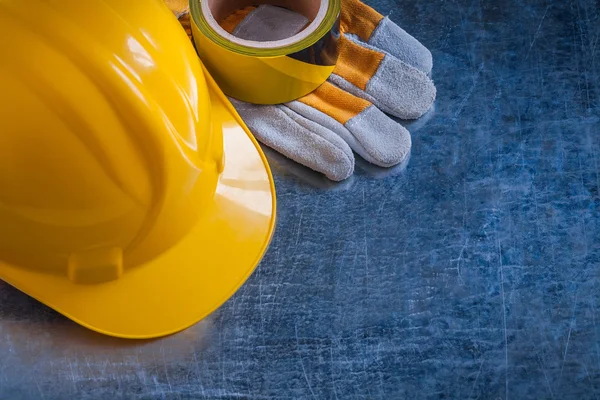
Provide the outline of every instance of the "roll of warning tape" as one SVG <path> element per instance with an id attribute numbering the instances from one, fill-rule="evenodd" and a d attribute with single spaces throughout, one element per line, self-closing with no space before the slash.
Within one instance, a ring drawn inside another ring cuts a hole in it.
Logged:
<path id="1" fill-rule="evenodd" d="M 338 57 L 340 0 L 191 0 L 192 30 L 198 54 L 209 71 L 225 94 L 239 100 L 257 104 L 276 104 L 295 100 L 311 92 L 327 80 L 333 71 Z M 227 32 L 218 23 L 234 12 L 248 6 L 263 4 L 280 6 L 304 15 L 311 23 L 303 30 L 288 39 L 262 42 L 240 39 Z"/>

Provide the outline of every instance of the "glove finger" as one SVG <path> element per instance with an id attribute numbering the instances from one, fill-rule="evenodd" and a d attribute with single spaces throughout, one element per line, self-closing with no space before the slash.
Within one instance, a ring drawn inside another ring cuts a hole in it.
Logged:
<path id="1" fill-rule="evenodd" d="M 286 103 L 289 108 L 308 119 L 338 134 L 358 154 L 366 160 L 381 167 L 390 167 L 401 163 L 410 154 L 411 138 L 408 131 L 366 100 L 354 96 L 327 82 L 312 93 L 294 102 Z"/>
<path id="2" fill-rule="evenodd" d="M 420 42 L 392 21 L 386 16 L 380 23 L 369 39 L 366 43 L 369 45 L 384 51 L 392 55 L 415 68 L 423 72 L 427 75 L 430 75 L 433 67 L 433 60 L 431 52 Z"/>
<path id="3" fill-rule="evenodd" d="M 434 83 L 425 73 L 395 57 L 390 54 L 379 51 L 348 36 L 343 36 L 340 40 L 340 55 L 333 74 L 330 79 L 333 83 L 356 96 L 368 100 L 382 110 L 397 117 L 404 119 L 416 119 L 423 115 L 431 106 L 435 100 L 436 90 Z"/>
<path id="4" fill-rule="evenodd" d="M 389 19 L 362 2 L 357 0 L 344 0 L 341 15 L 341 27 L 343 32 L 347 34 L 355 35 L 363 41 L 390 54 L 429 75 L 432 69 L 432 56 L 430 51 L 417 40 Z"/>
<path id="5" fill-rule="evenodd" d="M 355 162 L 353 153 L 348 144 L 332 131 L 298 114 L 284 105 L 270 106 L 255 105 L 239 101 L 234 99 L 230 99 L 239 114 L 258 141 L 291 159 L 311 169 L 324 174 L 328 178 L 334 181 L 341 181 L 353 175 Z"/>

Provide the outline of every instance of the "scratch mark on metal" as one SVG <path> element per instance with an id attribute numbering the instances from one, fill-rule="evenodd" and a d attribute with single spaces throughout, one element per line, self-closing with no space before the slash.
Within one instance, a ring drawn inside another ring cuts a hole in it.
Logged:
<path id="1" fill-rule="evenodd" d="M 543 365 L 543 363 L 538 353 L 538 359 L 540 363 L 540 368 L 541 368 L 545 378 L 546 383 L 552 399 L 554 399 L 554 397 L 551 385 L 550 384 L 546 371 Z"/>
<path id="2" fill-rule="evenodd" d="M 334 392 L 335 398 L 335 399 L 339 400 L 337 393 L 336 387 L 336 383 L 335 379 L 333 375 L 333 368 L 334 364 L 333 359 L 333 350 L 330 345 L 330 358 L 332 381 L 332 387 Z"/>
<path id="3" fill-rule="evenodd" d="M 45 399 L 45 395 L 44 394 L 36 377 L 36 374 L 33 374 L 33 378 L 37 388 L 40 395 L 41 399 Z"/>
<path id="4" fill-rule="evenodd" d="M 462 263 L 464 265 L 463 255 L 469 243 L 469 238 L 467 237 L 464 242 L 457 258 L 449 260 L 452 262 L 456 262 L 457 275 L 461 283 L 464 285 L 465 283 L 462 277 L 461 266 Z"/>
<path id="5" fill-rule="evenodd" d="M 476 87 L 479 80 L 480 75 L 484 68 L 484 64 L 482 63 L 481 63 L 479 68 L 474 77 L 472 86 L 469 89 L 467 93 L 462 100 L 459 106 L 457 111 L 453 117 L 458 118 L 462 112 L 468 100 L 472 95 Z"/>
<path id="6" fill-rule="evenodd" d="M 74 372 L 72 363 L 69 359 L 68 363 L 70 368 L 71 376 L 71 378 L 73 382 L 75 387 L 76 387 L 76 381 L 75 372 Z"/>
<path id="7" fill-rule="evenodd" d="M 546 9 L 538 26 L 537 30 L 531 43 L 527 54 L 525 59 L 527 60 L 529 57 L 531 51 L 538 37 L 541 30 L 542 25 L 546 17 L 547 13 L 551 6 L 552 5 L 547 5 Z"/>
<path id="8" fill-rule="evenodd" d="M 497 243 L 499 259 L 500 281 L 500 285 L 502 301 L 502 307 L 503 325 L 505 349 L 505 399 L 508 400 L 508 389 L 509 385 L 508 380 L 508 345 L 507 334 L 506 311 L 506 307 L 504 285 L 504 278 L 502 256 L 501 247 L 498 237 L 497 239 Z"/>
<path id="9" fill-rule="evenodd" d="M 369 280 L 369 258 L 368 252 L 367 229 L 367 223 L 366 212 L 365 208 L 366 206 L 365 191 L 364 187 L 362 192 L 363 222 L 363 245 L 365 261 L 365 286 L 368 296 Z"/>
<path id="10" fill-rule="evenodd" d="M 573 308 L 567 339 L 565 346 L 565 350 L 564 350 L 560 373 L 558 383 L 559 385 L 562 379 L 564 366 L 565 364 L 569 346 L 573 325 L 575 322 L 575 318 L 577 302 L 578 293 L 576 290 Z"/>
<path id="11" fill-rule="evenodd" d="M 296 345 L 298 349 L 302 369 L 305 380 L 312 395 L 313 399 L 316 399 L 316 397 L 309 380 L 306 371 L 303 360 L 302 354 L 299 347 L 299 340 L 297 328 L 297 323 L 295 326 L 295 333 Z"/>
<path id="12" fill-rule="evenodd" d="M 296 233 L 296 237 L 295 246 L 297 247 L 299 240 L 300 235 L 302 226 L 302 221 L 304 212 L 304 208 L 303 208 L 300 214 L 298 226 Z"/>
<path id="13" fill-rule="evenodd" d="M 154 376 L 153 379 L 153 381 L 157 389 L 158 390 L 159 390 L 162 395 L 162 398 L 166 398 L 166 395 L 163 388 L 162 387 L 159 383 L 156 376 Z"/>
<path id="14" fill-rule="evenodd" d="M 161 345 L 161 352 L 163 360 L 163 366 L 167 383 L 169 387 L 169 392 L 173 392 L 172 387 L 170 380 L 168 371 L 167 366 L 167 362 L 166 360 L 164 347 L 165 346 Z"/>
<path id="15" fill-rule="evenodd" d="M 485 362 L 486 361 L 482 358 L 478 372 L 472 387 L 470 392 L 467 398 L 471 398 L 473 392 L 475 388 L 477 382 L 482 370 L 483 365 Z"/>

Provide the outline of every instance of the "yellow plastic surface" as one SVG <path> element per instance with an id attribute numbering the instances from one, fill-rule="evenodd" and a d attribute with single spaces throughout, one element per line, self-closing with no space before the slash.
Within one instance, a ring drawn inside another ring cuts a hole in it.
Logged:
<path id="1" fill-rule="evenodd" d="M 243 284 L 261 259 L 273 234 L 275 214 L 275 191 L 268 165 L 255 140 L 197 57 L 182 28 L 161 0 L 138 0 L 134 2 L 115 0 L 7 0 L 0 2 L 0 51 L 5 62 L 0 63 L 0 272 L 0 278 L 84 326 L 109 335 L 130 338 L 150 338 L 170 334 L 189 327 L 215 310 Z"/>
<path id="2" fill-rule="evenodd" d="M 191 0 L 190 4 L 192 24 L 192 31 L 196 48 L 200 57 L 220 87 L 226 95 L 242 101 L 257 104 L 280 104 L 298 99 L 313 91 L 326 81 L 333 72 L 336 65 L 320 65 L 297 60 L 286 55 L 266 56 L 260 53 L 272 53 L 274 49 L 254 49 L 251 55 L 245 54 L 241 51 L 233 51 L 212 40 L 199 27 L 199 20 L 203 18 L 200 4 L 202 0 Z M 308 39 L 317 42 L 321 35 L 328 33 L 333 29 L 339 15 L 339 1 L 335 0 L 330 8 L 327 23 Z M 289 54 L 305 49 L 290 45 Z M 230 47 L 237 48 L 234 44 L 229 43 Z M 219 35 L 213 31 L 212 35 Z"/>
<path id="3" fill-rule="evenodd" d="M 287 56 L 265 57 L 254 57 L 232 52 L 218 45 L 200 33 L 196 24 L 192 22 L 192 30 L 197 49 L 203 61 L 218 81 L 220 86 L 227 95 L 242 101 L 257 104 L 279 104 L 298 99 L 313 91 L 326 81 L 336 67 L 310 64 L 293 59 Z"/>

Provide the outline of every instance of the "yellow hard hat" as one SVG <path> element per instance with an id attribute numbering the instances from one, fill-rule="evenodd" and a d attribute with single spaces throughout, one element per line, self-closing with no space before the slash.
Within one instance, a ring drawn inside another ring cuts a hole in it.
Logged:
<path id="1" fill-rule="evenodd" d="M 129 338 L 150 338 L 171 334 L 191 326 L 218 308 L 245 282 L 263 256 L 273 233 L 275 216 L 275 195 L 272 177 L 260 147 L 202 65 L 184 31 L 162 0 L 1 0 L 0 5 L 0 239 L 0 278 L 82 325 L 104 334 Z"/>

